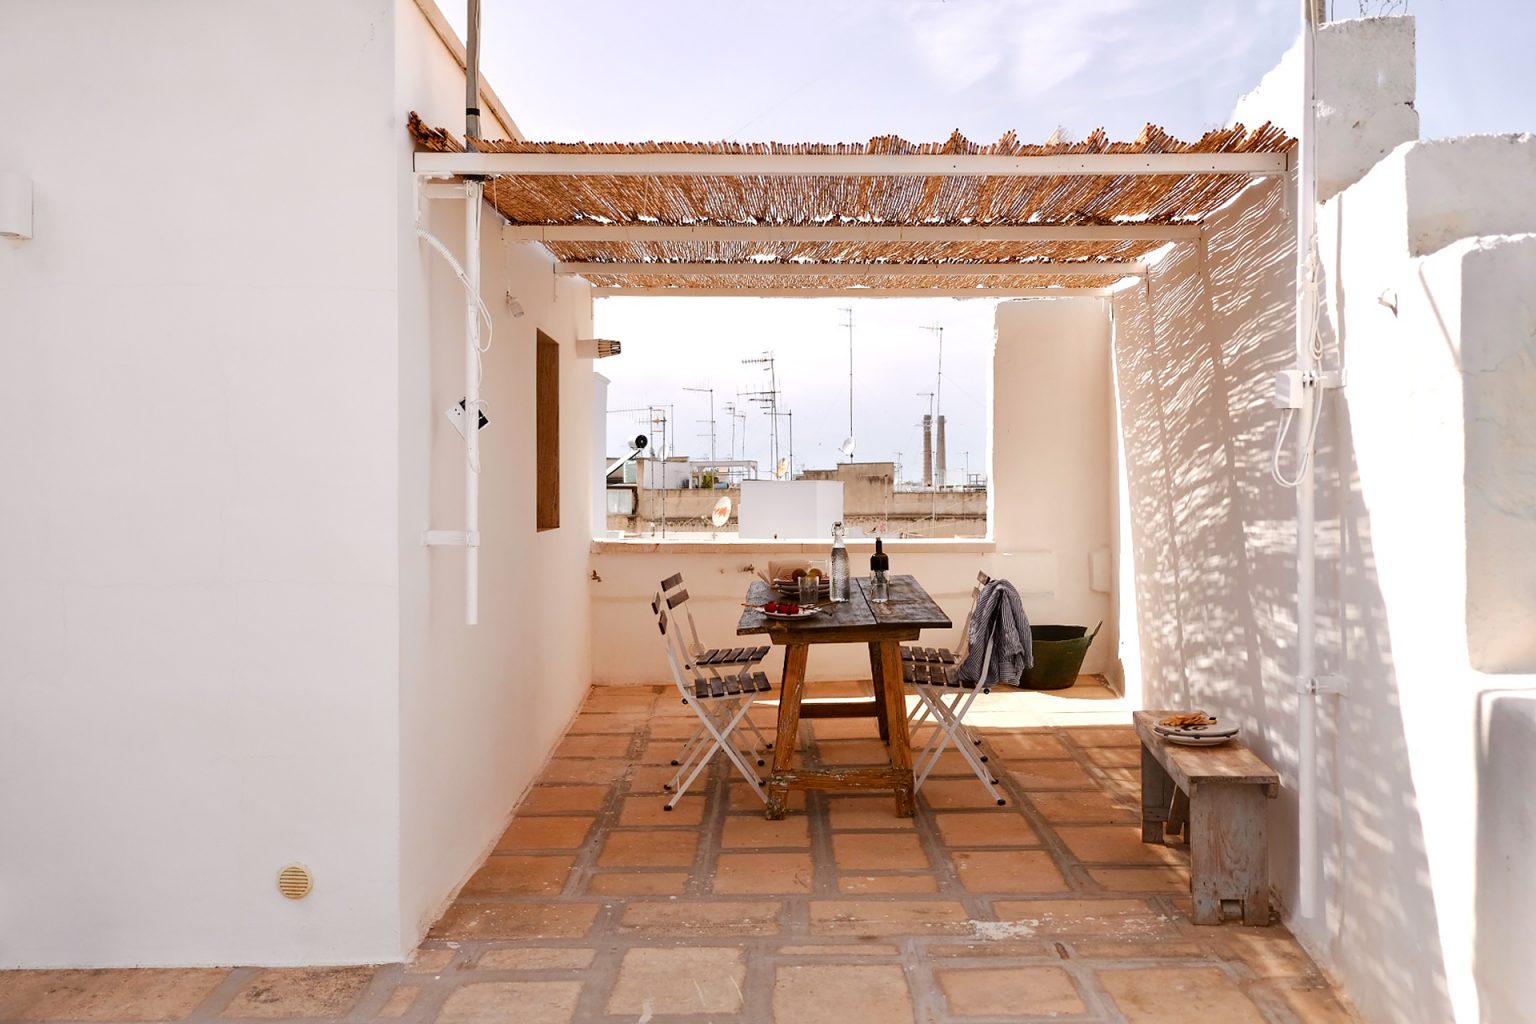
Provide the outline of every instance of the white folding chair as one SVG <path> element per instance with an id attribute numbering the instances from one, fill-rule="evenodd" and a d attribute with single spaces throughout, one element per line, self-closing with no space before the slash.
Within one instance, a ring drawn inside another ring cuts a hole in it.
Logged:
<path id="1" fill-rule="evenodd" d="M 717 752 L 722 752 L 760 799 L 766 802 L 766 792 L 748 760 L 764 763 L 755 748 L 749 752 L 738 749 L 732 741 L 732 734 L 746 717 L 758 695 L 771 692 L 771 684 L 765 674 L 752 668 L 767 652 L 767 648 L 752 661 L 727 663 L 732 671 L 719 671 L 701 662 L 704 657 L 719 651 L 692 652 L 683 637 L 680 618 L 671 612 L 686 603 L 687 595 L 686 590 L 669 598 L 657 592 L 652 603 L 667 660 L 682 702 L 691 708 L 700 721 L 700 727 L 673 762 L 679 768 L 664 788 L 673 794 L 664 806 L 670 811 Z"/>
<path id="2" fill-rule="evenodd" d="M 959 631 L 959 643 L 954 651 L 943 647 L 931 648 L 916 646 L 903 646 L 902 655 L 904 663 L 912 661 L 948 664 L 958 664 L 967 655 L 969 648 L 969 629 L 982 588 L 991 581 L 991 577 L 983 571 L 979 571 L 971 596 L 971 602 Z M 919 729 L 937 727 L 926 703 L 920 700 L 914 707 L 909 717 L 909 734 L 915 741 Z M 979 746 L 981 741 L 975 738 L 966 730 L 965 734 L 973 744 Z"/>
<path id="3" fill-rule="evenodd" d="M 711 678 L 723 681 L 733 675 L 738 676 L 748 673 L 767 657 L 771 649 L 768 645 L 739 648 L 706 648 L 701 641 L 682 576 L 679 572 L 668 577 L 660 582 L 662 595 L 674 617 L 686 619 L 687 635 L 683 638 L 687 651 L 695 666 Z M 767 739 L 754 721 L 749 718 L 742 723 L 754 738 L 752 756 L 760 767 L 765 764 L 765 755 L 759 751 L 772 751 L 772 742 Z M 707 734 L 701 727 L 687 741 L 672 764 L 678 766 L 693 745 L 708 740 Z"/>
<path id="4" fill-rule="evenodd" d="M 919 696 L 919 704 L 911 719 L 912 729 L 926 725 L 932 729 L 929 740 L 916 760 L 914 791 L 919 790 L 936 765 L 946 746 L 951 745 L 958 751 L 998 805 L 1006 803 L 988 766 L 988 756 L 979 750 L 980 743 L 964 725 L 964 719 L 978 696 L 990 692 L 990 686 L 984 682 L 961 682 L 957 670 L 969 654 L 971 629 L 982 588 L 992 580 L 982 571 L 972 594 L 972 604 L 962 628 L 960 646 L 953 652 L 944 648 L 904 647 L 902 651 L 904 682 Z M 984 652 L 979 678 L 985 681 L 990 665 L 991 645 Z"/>

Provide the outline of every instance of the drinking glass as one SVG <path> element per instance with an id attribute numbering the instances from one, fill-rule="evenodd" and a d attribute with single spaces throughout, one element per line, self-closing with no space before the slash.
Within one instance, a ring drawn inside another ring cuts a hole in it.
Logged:
<path id="1" fill-rule="evenodd" d="M 799 578 L 798 583 L 799 604 L 803 607 L 816 607 L 819 593 L 820 578 L 807 575 Z"/>

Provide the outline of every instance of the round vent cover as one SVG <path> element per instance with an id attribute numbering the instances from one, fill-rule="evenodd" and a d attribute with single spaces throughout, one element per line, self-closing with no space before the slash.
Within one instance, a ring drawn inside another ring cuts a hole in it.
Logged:
<path id="1" fill-rule="evenodd" d="M 301 899 L 308 895 L 312 890 L 313 880 L 309 870 L 302 864 L 290 864 L 281 869 L 278 876 L 278 889 L 287 898 L 296 900 Z"/>

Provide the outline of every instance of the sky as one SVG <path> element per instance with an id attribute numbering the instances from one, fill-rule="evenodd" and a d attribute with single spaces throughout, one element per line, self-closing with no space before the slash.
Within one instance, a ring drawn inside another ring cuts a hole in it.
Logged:
<path id="1" fill-rule="evenodd" d="M 956 130 L 980 143 L 1012 130 L 1025 140 L 1043 139 L 1060 126 L 1076 138 L 1103 126 L 1112 137 L 1132 138 L 1150 121 L 1186 139 L 1226 123 L 1238 97 L 1253 87 L 1294 40 L 1300 12 L 1296 0 L 789 0 L 772 3 L 683 0 L 483 0 L 483 71 L 528 138 L 537 140 L 856 141 L 891 132 L 913 141 L 943 140 Z M 966 450 L 976 473 L 986 438 L 993 304 L 976 300 L 604 299 L 596 302 L 598 334 L 623 341 L 624 354 L 597 364 L 611 380 L 610 409 L 657 404 L 676 408 L 676 453 L 707 455 L 707 396 L 680 390 L 686 386 L 715 388 L 718 455 L 728 447 L 729 424 L 719 408 L 767 376 L 739 359 L 772 350 L 782 372 L 785 408 L 795 410 L 796 468 L 831 465 L 848 429 L 848 350 L 843 308 L 854 306 L 857 459 L 890 460 L 901 450 L 908 480 L 919 474 L 917 426 L 937 377 L 937 345 L 922 325 L 944 326 L 945 415 L 949 417 L 951 482 L 958 482 Z M 1420 136 L 1536 130 L 1536 12 L 1512 0 L 1329 0 L 1330 18 L 1405 12 L 1417 18 Z M 768 419 L 759 412 L 745 424 L 751 457 L 768 464 Z M 631 414 L 610 415 L 610 450 L 636 429 Z M 462 35 L 465 9 L 461 0 L 438 0 Z"/>

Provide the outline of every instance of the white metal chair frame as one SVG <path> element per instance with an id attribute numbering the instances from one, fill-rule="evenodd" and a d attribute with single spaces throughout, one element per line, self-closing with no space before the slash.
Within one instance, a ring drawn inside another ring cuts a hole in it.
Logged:
<path id="1" fill-rule="evenodd" d="M 997 804 L 1004 805 L 1007 801 L 996 787 L 998 780 L 987 765 L 989 758 L 979 751 L 980 743 L 964 725 L 964 719 L 977 698 L 990 692 L 990 685 L 985 682 L 990 667 L 991 645 L 984 650 L 979 680 L 973 684 L 960 683 L 955 676 L 968 655 L 970 630 L 982 589 L 992 580 L 982 571 L 972 594 L 972 604 L 962 628 L 960 646 L 954 653 L 944 649 L 907 647 L 903 649 L 903 679 L 919 696 L 919 705 L 911 719 L 912 729 L 926 725 L 932 729 L 931 736 L 916 760 L 914 792 L 918 791 L 931 773 L 946 746 L 953 744 Z"/>
<path id="2" fill-rule="evenodd" d="M 711 665 L 704 665 L 683 637 L 679 617 L 670 613 L 688 600 L 686 590 L 669 598 L 658 592 L 652 602 L 665 653 L 681 700 L 693 710 L 701 725 L 672 762 L 678 769 L 671 781 L 664 786 L 672 795 L 663 808 L 671 811 L 717 752 L 723 752 L 760 800 L 767 801 L 762 783 L 748 761 L 765 762 L 756 747 L 743 751 L 731 743 L 731 735 L 746 718 L 758 694 L 771 692 L 771 685 L 764 673 L 752 671 L 756 661 L 740 662 L 726 666 L 736 671 L 724 672 Z"/>
<path id="3" fill-rule="evenodd" d="M 744 677 L 767 657 L 771 650 L 769 645 L 746 648 L 707 649 L 701 641 L 681 573 L 675 573 L 660 582 L 661 594 L 675 618 L 680 613 L 686 619 L 688 630 L 685 647 L 689 662 L 709 675 L 712 690 L 717 697 L 730 676 Z M 760 751 L 772 751 L 773 744 L 749 717 L 743 723 L 755 740 L 750 754 L 761 767 L 765 764 L 765 756 Z M 671 763 L 676 767 L 685 759 L 692 746 L 707 739 L 707 733 L 700 727 L 686 742 Z"/>

